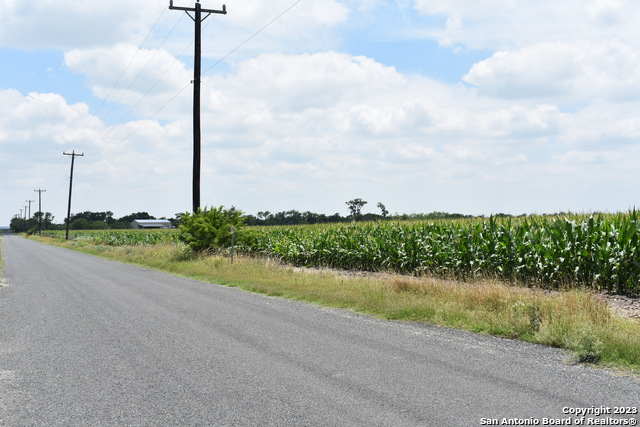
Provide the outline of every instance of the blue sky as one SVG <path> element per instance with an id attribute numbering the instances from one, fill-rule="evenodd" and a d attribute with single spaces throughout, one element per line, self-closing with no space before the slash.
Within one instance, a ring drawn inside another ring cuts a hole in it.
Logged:
<path id="1" fill-rule="evenodd" d="M 363 211 L 375 213 L 377 201 L 393 213 L 444 211 L 469 214 L 622 211 L 635 206 L 639 181 L 634 173 L 639 160 L 640 35 L 636 31 L 640 6 L 629 0 L 579 0 L 529 2 L 522 0 L 301 0 L 227 1 L 228 14 L 208 17 L 203 26 L 203 136 L 202 205 L 233 205 L 246 212 L 291 210 L 347 214 L 345 201 L 359 197 L 370 202 Z M 43 0 L 34 4 L 0 0 L 0 224 L 8 223 L 43 187 L 43 209 L 62 221 L 66 213 L 70 159 L 61 152 L 84 152 L 76 164 L 72 212 L 110 210 L 117 217 L 140 211 L 168 217 L 191 208 L 191 98 L 193 22 L 182 12 L 168 10 L 168 0 L 119 0 L 101 3 L 85 0 Z M 219 9 L 223 4 L 202 0 L 203 7 Z"/>

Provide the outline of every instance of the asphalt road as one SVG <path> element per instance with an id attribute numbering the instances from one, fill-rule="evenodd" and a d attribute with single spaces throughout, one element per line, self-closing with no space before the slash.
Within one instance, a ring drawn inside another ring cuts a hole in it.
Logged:
<path id="1" fill-rule="evenodd" d="M 570 363 L 567 353 L 554 349 L 424 325 L 383 321 L 342 311 L 257 295 L 109 261 L 4 234 L 2 241 L 5 286 L 0 289 L 0 426 L 156 426 L 478 426 L 513 418 L 545 425 L 545 419 L 575 419 L 579 416 L 564 413 L 582 408 L 640 407 L 640 380 Z M 586 415 L 586 419 L 603 421 L 614 415 Z M 637 423 L 638 414 L 622 417 Z"/>

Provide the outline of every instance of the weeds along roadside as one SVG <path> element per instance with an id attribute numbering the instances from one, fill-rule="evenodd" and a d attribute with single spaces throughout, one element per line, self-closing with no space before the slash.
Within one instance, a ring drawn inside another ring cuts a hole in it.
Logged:
<path id="1" fill-rule="evenodd" d="M 4 263 L 3 265 L 2 250 L 2 232 L 0 232 L 0 288 L 3 287 L 3 269 Z"/>
<path id="2" fill-rule="evenodd" d="M 605 302 L 599 299 L 591 292 L 580 290 L 557 292 L 510 286 L 495 280 L 480 280 L 469 283 L 423 277 L 419 278 L 388 274 L 368 275 L 347 274 L 326 270 L 308 270 L 285 265 L 268 258 L 237 257 L 233 265 L 227 257 L 196 254 L 175 243 L 117 246 L 96 245 L 83 241 L 66 242 L 60 239 L 42 238 L 43 243 L 51 243 L 114 260 L 136 264 L 170 273 L 269 295 L 309 302 L 329 307 L 342 308 L 391 320 L 415 321 L 558 347 L 572 351 L 576 361 L 598 364 L 625 369 L 640 375 L 640 323 L 612 314 Z"/>

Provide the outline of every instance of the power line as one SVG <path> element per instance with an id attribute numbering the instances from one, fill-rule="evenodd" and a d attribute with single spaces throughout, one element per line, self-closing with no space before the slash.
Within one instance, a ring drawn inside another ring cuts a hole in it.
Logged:
<path id="1" fill-rule="evenodd" d="M 85 167 L 90 168 L 104 158 L 106 154 L 110 152 L 128 140 L 150 121 L 152 120 L 187 89 L 190 84 L 187 84 L 178 91 L 152 114 L 145 119 L 141 121 L 139 125 L 107 150 L 98 158 L 93 162 Z M 206 74 L 221 62 L 230 56 L 262 32 L 288 12 L 303 0 L 297 0 L 288 7 L 255 32 L 245 40 L 232 49 L 215 63 L 206 69 L 202 74 Z M 174 61 L 156 81 L 152 86 L 135 105 L 128 110 L 126 114 L 122 117 L 118 123 L 121 123 L 124 119 L 145 97 L 160 81 L 164 76 L 184 54 L 185 52 L 193 43 L 192 40 Z M 104 139 L 113 130 L 113 126 L 99 138 Z"/>
<path id="2" fill-rule="evenodd" d="M 125 74 L 137 56 L 140 50 L 150 37 L 160 21 L 166 12 L 166 9 L 163 8 L 160 14 L 140 45 L 136 52 L 118 78 L 107 95 L 102 101 L 94 113 L 85 119 L 82 126 L 83 129 L 95 115 L 99 112 L 107 101 L 111 94 Z M 44 182 L 49 182 L 50 178 L 62 164 L 58 161 L 46 178 Z M 67 145 L 67 149 L 70 149 L 72 144 L 76 142 L 79 138 L 77 134 Z M 173 31 L 182 18 L 182 16 L 176 23 L 169 34 Z M 111 113 L 109 112 L 107 116 Z"/>
<path id="3" fill-rule="evenodd" d="M 174 25 L 169 33 L 165 37 L 161 43 L 158 48 L 154 49 L 152 54 L 126 89 L 115 102 L 114 104 L 107 114 L 103 119 L 107 118 L 115 108 L 116 104 L 119 104 L 121 99 L 127 94 L 133 85 L 138 79 L 143 72 L 144 72 L 151 61 L 162 47 L 181 21 L 183 17 L 181 17 Z M 121 76 L 122 77 L 131 64 L 133 60 L 139 53 L 142 47 L 142 44 L 139 49 L 136 50 L 136 53 L 127 67 Z M 131 109 L 120 119 L 119 123 L 130 113 L 132 109 Z M 166 74 L 167 70 L 156 82 L 152 87 L 153 88 L 162 77 Z M 150 90 L 146 92 L 138 103 L 146 96 Z M 112 90 L 113 91 L 120 80 L 119 78 Z M 163 15 L 166 10 L 163 9 Z"/>
<path id="4" fill-rule="evenodd" d="M 220 63 L 247 43 L 259 34 L 276 21 L 284 15 L 303 0 L 297 0 L 286 9 L 254 33 L 248 38 L 233 49 L 204 71 L 203 75 L 205 74 Z"/>
<path id="5" fill-rule="evenodd" d="M 167 10 L 163 9 L 160 15 L 155 22 L 150 30 L 147 35 L 141 43 L 139 48 L 138 48 L 133 56 L 112 87 L 107 95 L 103 99 L 101 103 L 94 114 L 98 112 L 106 102 L 109 98 L 111 94 L 115 89 L 120 81 L 127 71 L 133 62 L 140 52 L 145 43 L 153 32 L 158 23 L 166 11 Z M 127 91 L 139 76 L 139 73 L 127 89 Z M 107 114 L 105 118 L 109 116 L 113 108 Z M 121 95 L 117 102 L 125 95 Z M 148 60 L 143 69 L 145 68 L 149 61 Z M 172 28 L 171 32 L 174 30 Z"/>

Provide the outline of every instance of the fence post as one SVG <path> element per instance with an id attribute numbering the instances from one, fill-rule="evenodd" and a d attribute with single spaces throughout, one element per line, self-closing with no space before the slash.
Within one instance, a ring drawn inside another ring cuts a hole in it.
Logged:
<path id="1" fill-rule="evenodd" d="M 231 232 L 231 263 L 233 263 L 234 259 L 234 253 L 235 235 L 235 227 L 233 226 L 232 225 L 230 230 Z"/>

